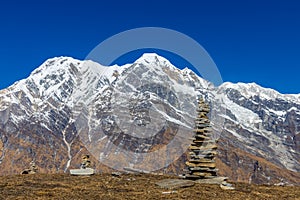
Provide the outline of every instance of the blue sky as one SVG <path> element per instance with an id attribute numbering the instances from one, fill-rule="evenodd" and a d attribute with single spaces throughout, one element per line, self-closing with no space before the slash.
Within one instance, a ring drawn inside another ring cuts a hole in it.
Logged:
<path id="1" fill-rule="evenodd" d="M 237 82 L 255 82 L 261 86 L 275 89 L 282 93 L 300 93 L 300 3 L 296 0 L 279 1 L 275 0 L 265 1 L 261 0 L 241 1 L 202 0 L 168 1 L 159 0 L 143 1 L 62 1 L 55 0 L 49 1 L 16 1 L 12 0 L 0 4 L 0 64 L 1 68 L 0 79 L 0 88 L 5 88 L 20 79 L 25 78 L 37 67 L 47 59 L 56 56 L 69 56 L 79 59 L 84 59 L 93 48 L 108 37 L 123 31 L 134 28 L 151 26 L 169 28 L 183 33 L 193 38 L 204 47 L 216 63 L 224 81 Z"/>

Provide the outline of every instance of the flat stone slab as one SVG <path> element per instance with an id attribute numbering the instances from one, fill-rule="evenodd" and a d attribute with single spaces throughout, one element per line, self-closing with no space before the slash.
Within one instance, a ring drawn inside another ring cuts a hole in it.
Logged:
<path id="1" fill-rule="evenodd" d="M 222 184 L 220 184 L 221 189 L 226 190 L 233 190 L 236 189 L 232 186 L 233 185 L 224 181 Z"/>
<path id="2" fill-rule="evenodd" d="M 205 179 L 201 179 L 195 180 L 196 183 L 207 184 L 221 184 L 229 178 L 225 177 L 215 177 L 213 178 Z"/>
<path id="3" fill-rule="evenodd" d="M 194 185 L 195 183 L 195 182 L 190 180 L 176 179 L 164 179 L 166 180 L 162 180 L 156 183 L 156 185 L 162 188 L 169 189 L 174 189 L 190 187 Z"/>
<path id="4" fill-rule="evenodd" d="M 70 174 L 75 175 L 84 176 L 93 175 L 94 173 L 94 169 L 90 168 L 87 168 L 83 169 L 72 169 L 70 170 Z"/>

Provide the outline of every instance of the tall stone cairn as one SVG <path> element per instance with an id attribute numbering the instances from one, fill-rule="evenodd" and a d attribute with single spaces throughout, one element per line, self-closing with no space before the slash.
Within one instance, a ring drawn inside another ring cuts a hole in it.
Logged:
<path id="1" fill-rule="evenodd" d="M 209 119 L 206 115 L 209 113 L 210 109 L 209 105 L 204 102 L 203 98 L 200 98 L 198 102 L 197 117 L 195 121 L 195 133 L 192 139 L 192 142 L 189 148 L 188 160 L 186 164 L 188 168 L 188 173 L 185 178 L 192 179 L 204 179 L 213 178 L 217 176 L 217 172 L 215 160 L 215 157 L 217 153 L 217 148 L 216 141 L 212 139 L 212 130 Z"/>

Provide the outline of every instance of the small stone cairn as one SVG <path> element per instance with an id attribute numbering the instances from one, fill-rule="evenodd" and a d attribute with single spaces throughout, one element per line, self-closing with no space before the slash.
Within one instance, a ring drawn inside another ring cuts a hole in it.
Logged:
<path id="1" fill-rule="evenodd" d="M 217 148 L 216 141 L 211 138 L 212 134 L 212 130 L 209 119 L 206 115 L 209 113 L 210 109 L 209 105 L 204 102 L 203 98 L 200 98 L 198 102 L 197 117 L 195 121 L 195 128 L 194 132 L 195 132 L 193 139 L 192 137 L 192 142 L 189 148 L 189 153 L 188 160 L 186 163 L 189 173 L 184 177 L 195 180 L 200 179 L 206 179 L 213 178 L 217 177 L 217 172 L 215 160 L 215 157 L 217 153 Z"/>
<path id="2" fill-rule="evenodd" d="M 92 167 L 91 166 L 90 156 L 88 155 L 84 155 L 82 156 L 82 160 L 81 167 L 79 168 L 84 169 Z"/>
<path id="3" fill-rule="evenodd" d="M 70 169 L 70 174 L 75 175 L 87 176 L 92 175 L 95 173 L 94 169 L 91 168 L 91 164 L 90 157 L 89 155 L 83 155 L 82 157 L 82 161 L 80 167 L 80 169 Z"/>
<path id="4" fill-rule="evenodd" d="M 30 165 L 29 169 L 26 169 L 21 172 L 21 174 L 33 174 L 37 173 L 38 169 L 34 161 L 32 161 L 31 163 L 30 161 Z"/>

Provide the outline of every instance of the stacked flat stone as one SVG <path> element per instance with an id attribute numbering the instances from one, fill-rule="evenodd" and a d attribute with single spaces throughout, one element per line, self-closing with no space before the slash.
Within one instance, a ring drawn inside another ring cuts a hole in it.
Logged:
<path id="1" fill-rule="evenodd" d="M 212 133 L 212 129 L 210 125 L 210 121 L 207 115 L 209 113 L 210 109 L 209 105 L 205 103 L 201 97 L 198 103 L 198 107 L 197 111 L 198 115 L 195 121 L 195 128 L 194 132 L 195 132 L 193 139 L 192 137 L 192 142 L 189 148 L 189 155 L 188 160 L 186 164 L 188 168 L 189 174 L 186 175 L 186 178 L 193 179 L 198 179 L 213 178 L 217 176 L 217 172 L 215 160 L 215 157 L 217 153 L 217 146 L 215 140 L 211 139 Z"/>
<path id="2" fill-rule="evenodd" d="M 91 167 L 91 163 L 89 155 L 83 155 L 82 158 L 81 169 L 91 168 L 89 167 Z"/>
<path id="3" fill-rule="evenodd" d="M 91 168 L 91 164 L 90 157 L 89 155 L 84 155 L 82 156 L 82 160 L 81 164 L 80 169 L 70 169 L 70 174 L 74 175 L 85 176 L 89 176 L 94 174 L 95 172 L 95 170 Z"/>
<path id="4" fill-rule="evenodd" d="M 28 169 L 23 170 L 21 173 L 22 174 L 33 174 L 37 173 L 38 169 L 34 161 L 33 160 L 30 164 L 30 168 Z"/>
<path id="5" fill-rule="evenodd" d="M 33 174 L 37 173 L 38 169 L 34 161 L 33 160 L 30 164 L 30 170 L 32 174 Z"/>

